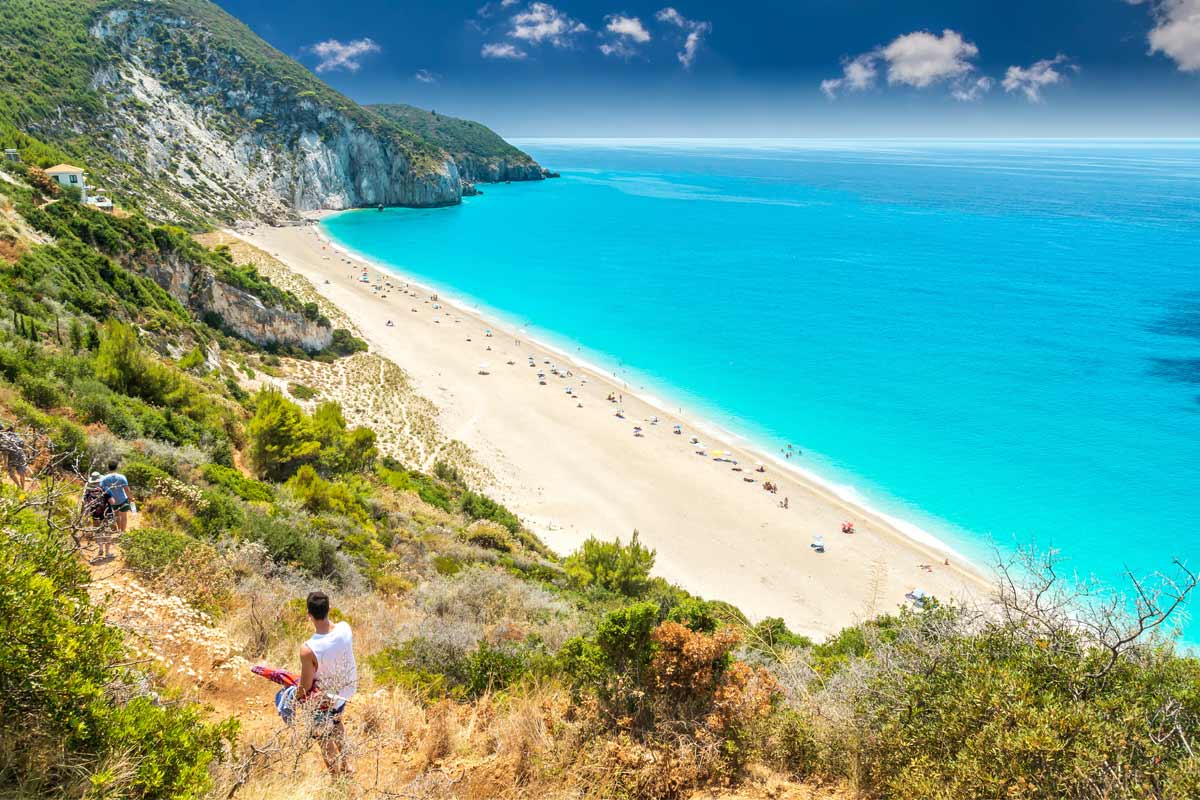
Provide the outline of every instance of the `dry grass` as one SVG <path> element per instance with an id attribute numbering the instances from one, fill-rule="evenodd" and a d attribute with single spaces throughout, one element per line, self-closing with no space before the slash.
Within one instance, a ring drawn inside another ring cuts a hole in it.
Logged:
<path id="1" fill-rule="evenodd" d="M 350 778 L 336 779 L 327 774 L 302 715 L 291 728 L 280 723 L 271 701 L 275 687 L 248 674 L 249 662 L 234 651 L 254 637 L 251 607 L 261 616 L 276 615 L 274 626 L 288 632 L 269 643 L 267 658 L 289 659 L 308 630 L 287 619 L 289 602 L 309 586 L 285 572 L 244 578 L 239 585 L 240 606 L 219 621 L 197 614 L 176 598 L 156 593 L 121 575 L 97 580 L 96 591 L 110 595 L 110 620 L 138 632 L 138 649 L 168 660 L 161 674 L 177 688 L 188 689 L 212 706 L 214 717 L 236 716 L 243 726 L 238 749 L 231 762 L 219 766 L 212 797 L 248 800 L 288 800 L 358 798 L 413 798 L 419 800 L 506 798 L 605 798 L 620 795 L 641 798 L 687 798 L 702 781 L 702 755 L 684 745 L 672 750 L 652 749 L 621 738 L 597 735 L 571 703 L 569 692 L 555 681 L 527 684 L 509 693 L 484 696 L 472 703 L 440 702 L 427 708 L 407 690 L 375 688 L 368 669 L 361 674 L 360 690 L 345 713 L 347 738 L 355 772 Z M 383 645 L 415 610 L 369 594 L 339 598 L 336 605 L 353 620 L 360 660 Z M 697 795 L 714 800 L 850 798 L 844 794 L 800 786 L 758 769 L 735 792 Z M 233 553 L 232 563 L 253 559 L 253 553 Z M 210 656 L 205 669 L 195 670 L 202 653 Z M 188 669 L 207 674 L 201 681 L 186 673 Z"/>
<path id="2" fill-rule="evenodd" d="M 442 461 L 456 468 L 471 485 L 481 485 L 491 476 L 474 458 L 466 445 L 445 435 L 439 421 L 439 409 L 429 400 L 416 392 L 409 376 L 393 362 L 373 353 L 362 353 L 330 363 L 299 360 L 284 360 L 283 370 L 287 380 L 305 385 L 317 391 L 318 397 L 300 403 L 310 408 L 323 401 L 334 400 L 340 403 L 347 420 L 352 425 L 371 426 L 378 435 L 377 445 L 381 453 L 426 472 L 431 471 L 435 462 Z"/>

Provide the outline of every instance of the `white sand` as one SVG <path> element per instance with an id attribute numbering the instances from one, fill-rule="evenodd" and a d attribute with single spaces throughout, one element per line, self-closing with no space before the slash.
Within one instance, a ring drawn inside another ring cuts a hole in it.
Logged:
<path id="1" fill-rule="evenodd" d="M 575 365 L 565 356 L 515 338 L 520 335 L 441 300 L 437 311 L 430 292 L 389 271 L 382 274 L 396 286 L 408 283 L 409 295 L 397 289 L 377 293 L 358 280 L 364 264 L 329 246 L 315 227 L 259 228 L 239 235 L 285 262 L 348 315 L 374 349 L 406 369 L 419 391 L 439 406 L 446 435 L 463 440 L 496 478 L 487 491 L 512 509 L 559 554 L 572 551 L 589 535 L 627 538 L 636 528 L 642 541 L 658 550 L 655 572 L 704 597 L 732 602 L 754 619 L 781 615 L 794 630 L 818 637 L 904 602 L 904 593 L 916 587 L 940 597 L 978 598 L 991 584 L 959 556 L 948 554 L 901 532 L 885 519 L 848 503 L 816 481 L 768 460 L 765 475 L 752 471 L 762 456 L 721 442 L 686 420 L 650 406 L 601 374 Z M 728 450 L 745 472 L 711 458 L 716 449 Z M 827 551 L 821 555 L 809 548 L 815 533 L 823 536 Z M 551 374 L 546 359 L 575 375 L 564 378 Z M 701 457 L 689 440 L 698 435 L 710 455 Z M 842 520 L 854 520 L 857 533 L 841 533 Z M 605 401 L 611 391 L 625 396 L 621 406 Z M 779 484 L 776 495 L 763 490 L 763 479 Z M 537 368 L 528 367 L 528 354 L 535 353 Z M 375 283 L 381 271 L 371 266 L 370 279 Z M 537 372 L 545 371 L 547 385 L 539 385 Z M 683 424 L 683 435 L 671 433 L 675 423 Z M 634 425 L 641 425 L 645 436 L 634 437 Z M 490 375 L 477 374 L 486 361 Z"/>

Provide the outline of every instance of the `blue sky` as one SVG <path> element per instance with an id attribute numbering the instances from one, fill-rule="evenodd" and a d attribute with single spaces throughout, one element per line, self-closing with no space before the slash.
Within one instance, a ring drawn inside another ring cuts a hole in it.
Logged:
<path id="1" fill-rule="evenodd" d="M 217 0 L 270 43 L 315 70 L 332 85 L 360 102 L 405 102 L 483 121 L 508 136 L 1200 136 L 1200 0 L 796 0 L 792 2 L 561 0 L 551 3 L 510 0 L 423 3 L 383 0 Z"/>

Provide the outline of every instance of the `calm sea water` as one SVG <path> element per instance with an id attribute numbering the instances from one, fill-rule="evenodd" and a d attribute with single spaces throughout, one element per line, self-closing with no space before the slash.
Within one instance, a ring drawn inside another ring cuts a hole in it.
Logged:
<path id="1" fill-rule="evenodd" d="M 1144 572 L 1200 551 L 1200 142 L 525 142 L 521 145 L 564 177 L 540 183 L 489 186 L 454 209 L 350 212 L 327 220 L 325 230 L 346 246 L 527 326 L 530 334 L 565 344 L 653 392 L 778 451 L 788 441 L 803 449 L 802 465 L 860 494 L 865 502 L 937 534 L 958 549 L 986 562 L 991 547 L 1030 542 L 1064 551 L 1075 569 L 1115 581 L 1125 566 Z"/>

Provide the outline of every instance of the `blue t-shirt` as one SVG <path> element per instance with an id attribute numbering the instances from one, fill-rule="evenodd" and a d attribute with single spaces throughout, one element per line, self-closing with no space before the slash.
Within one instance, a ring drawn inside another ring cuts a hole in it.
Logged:
<path id="1" fill-rule="evenodd" d="M 129 484 L 125 476 L 119 473 L 111 473 L 101 478 L 100 482 L 100 486 L 110 494 L 117 505 L 125 503 L 129 500 L 126 490 Z"/>

